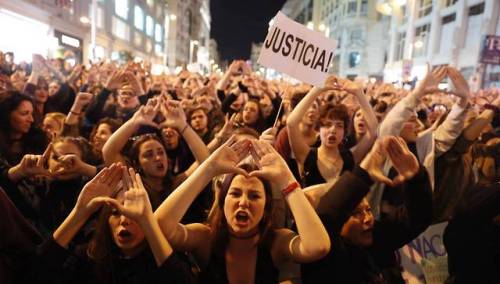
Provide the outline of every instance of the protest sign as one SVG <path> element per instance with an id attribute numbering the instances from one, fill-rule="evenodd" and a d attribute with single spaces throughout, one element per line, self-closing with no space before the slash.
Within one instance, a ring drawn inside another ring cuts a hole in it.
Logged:
<path id="1" fill-rule="evenodd" d="M 264 66 L 280 71 L 304 82 L 317 86 L 322 86 L 328 74 L 329 67 L 333 59 L 337 41 L 324 37 L 322 33 L 310 30 L 306 27 L 288 18 L 283 13 L 279 12 L 274 19 L 274 23 L 270 29 L 261 49 L 258 63 Z"/>
<path id="2" fill-rule="evenodd" d="M 442 279 L 447 277 L 447 266 L 439 264 L 445 263 L 447 254 L 443 244 L 443 236 L 444 230 L 448 223 L 444 222 L 431 226 L 415 239 L 397 251 L 396 255 L 399 262 L 403 268 L 403 277 L 409 284 L 425 283 L 424 271 L 428 271 L 428 278 L 438 278 Z M 431 264 L 433 267 L 429 267 Z"/>

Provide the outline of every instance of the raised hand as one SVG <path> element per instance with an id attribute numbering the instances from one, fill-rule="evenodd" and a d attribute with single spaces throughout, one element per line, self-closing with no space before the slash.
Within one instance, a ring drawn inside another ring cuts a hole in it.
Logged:
<path id="1" fill-rule="evenodd" d="M 262 133 L 259 138 L 260 141 L 266 142 L 271 145 L 273 145 L 275 141 L 278 130 L 278 127 L 271 127 L 262 132 Z"/>
<path id="2" fill-rule="evenodd" d="M 392 181 L 384 175 L 382 169 L 386 160 L 386 156 L 384 144 L 385 140 L 383 139 L 377 139 L 374 144 L 372 149 L 365 157 L 360 164 L 360 167 L 367 171 L 373 181 L 377 182 L 381 182 L 386 184 L 392 186 Z"/>
<path id="3" fill-rule="evenodd" d="M 447 67 L 447 72 L 452 84 L 452 90 L 454 94 L 462 98 L 467 99 L 470 91 L 468 83 L 458 70 L 452 67 Z"/>
<path id="4" fill-rule="evenodd" d="M 18 166 L 20 171 L 21 177 L 27 177 L 40 176 L 49 177 L 50 173 L 47 166 L 47 162 L 50 156 L 53 149 L 52 147 L 52 143 L 50 143 L 42 155 L 34 155 L 28 154 L 24 156 Z"/>
<path id="5" fill-rule="evenodd" d="M 269 143 L 261 141 L 252 141 L 251 153 L 254 159 L 260 169 L 252 172 L 248 175 L 266 179 L 272 181 L 282 188 L 283 188 L 290 184 L 290 180 L 295 180 L 286 163 L 283 159 Z"/>
<path id="6" fill-rule="evenodd" d="M 361 86 L 355 82 L 348 79 L 341 78 L 333 75 L 330 75 L 325 82 L 325 87 L 331 88 L 335 90 L 343 90 L 353 95 L 363 95 L 363 90 L 362 86 Z"/>
<path id="7" fill-rule="evenodd" d="M 80 193 L 76 203 L 75 209 L 79 212 L 89 216 L 99 209 L 102 204 L 107 201 L 110 196 L 115 192 L 121 179 L 123 166 L 118 163 L 117 164 L 113 164 L 109 167 L 105 168 L 101 171 L 91 180 L 85 185 Z"/>
<path id="8" fill-rule="evenodd" d="M 417 159 L 413 153 L 409 149 L 407 145 L 404 140 L 400 137 L 388 137 L 386 151 L 391 159 L 392 163 L 398 174 L 392 181 L 393 186 L 399 185 L 415 176 L 419 170 L 419 163 Z"/>
<path id="9" fill-rule="evenodd" d="M 214 152 L 209 156 L 206 162 L 211 165 L 210 169 L 213 171 L 213 175 L 215 176 L 227 173 L 234 173 L 244 175 L 248 175 L 247 172 L 237 166 L 239 162 L 245 158 L 249 153 L 251 143 L 247 140 L 243 140 L 237 141 L 234 135 L 221 146 Z"/>
<path id="10" fill-rule="evenodd" d="M 142 182 L 140 175 L 131 168 L 127 170 L 123 167 L 122 174 L 122 182 L 125 190 L 123 206 L 118 200 L 110 198 L 106 198 L 106 203 L 112 206 L 121 214 L 141 224 L 142 223 L 151 220 L 153 213 L 152 207 L 149 200 L 147 192 Z"/>
<path id="11" fill-rule="evenodd" d="M 94 96 L 92 93 L 80 92 L 79 92 L 76 97 L 72 108 L 71 111 L 78 113 L 80 113 L 86 105 L 88 105 L 92 100 Z"/>
<path id="12" fill-rule="evenodd" d="M 134 90 L 134 93 L 138 96 L 144 95 L 145 93 L 141 83 L 140 82 L 136 76 L 131 72 L 128 71 L 124 73 L 124 79 L 131 85 Z"/>
<path id="13" fill-rule="evenodd" d="M 186 116 L 183 110 L 179 101 L 169 100 L 161 104 L 161 111 L 165 119 L 162 123 L 162 126 L 175 128 L 181 131 L 187 126 Z"/>
<path id="14" fill-rule="evenodd" d="M 154 120 L 160 108 L 160 105 L 158 101 L 151 98 L 145 106 L 141 106 L 134 114 L 133 118 L 132 118 L 135 124 L 142 125 L 148 125 L 157 128 L 159 127 L 157 123 Z"/>
<path id="15" fill-rule="evenodd" d="M 105 88 L 109 90 L 115 90 L 119 88 L 122 84 L 124 80 L 124 74 L 122 71 L 118 70 L 117 70 L 112 73 L 112 74 L 107 80 L 106 85 L 105 83 Z"/>
<path id="16" fill-rule="evenodd" d="M 418 96 L 424 96 L 422 95 L 438 92 L 442 91 L 438 88 L 438 84 L 446 77 L 447 73 L 447 69 L 445 66 L 441 66 L 431 71 L 431 68 L 429 64 L 427 64 L 427 73 L 423 80 L 418 83 L 414 91 Z"/>

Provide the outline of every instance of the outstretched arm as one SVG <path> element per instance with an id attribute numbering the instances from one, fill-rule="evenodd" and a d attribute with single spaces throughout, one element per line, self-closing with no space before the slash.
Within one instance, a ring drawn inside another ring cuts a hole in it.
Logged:
<path id="1" fill-rule="evenodd" d="M 125 123 L 115 132 L 111 136 L 104 145 L 102 150 L 104 162 L 107 165 L 116 162 L 123 162 L 124 160 L 121 154 L 121 151 L 126 144 L 128 139 L 138 130 L 141 125 L 150 125 L 157 128 L 157 124 L 153 121 L 159 109 L 159 104 L 153 99 L 148 102 L 147 106 L 142 106 L 134 115 L 134 116 Z"/>
<path id="2" fill-rule="evenodd" d="M 67 247 L 68 245 L 81 228 L 92 214 L 97 211 L 106 199 L 106 196 L 111 196 L 120 181 L 122 170 L 120 164 L 114 164 L 110 167 L 104 169 L 85 185 L 79 196 L 75 206 L 68 216 L 52 235 L 54 239 L 61 247 Z"/>
<path id="3" fill-rule="evenodd" d="M 287 119 L 287 125 L 289 141 L 291 148 L 296 160 L 299 165 L 303 164 L 310 150 L 310 146 L 305 142 L 305 139 L 301 139 L 302 135 L 299 126 L 301 122 L 303 117 L 319 95 L 322 93 L 323 89 L 317 87 L 313 87 L 308 93 L 300 102 L 295 108 L 292 112 Z"/>
<path id="4" fill-rule="evenodd" d="M 319 259 L 327 254 L 330 249 L 330 239 L 320 219 L 302 191 L 299 185 L 290 171 L 285 162 L 269 143 L 255 140 L 252 144 L 254 159 L 258 160 L 260 165 L 260 170 L 250 173 L 250 176 L 255 176 L 273 181 L 282 189 L 284 197 L 288 204 L 296 222 L 299 234 L 297 235 L 289 229 L 281 229 L 277 231 L 277 236 L 273 243 L 272 252 L 274 258 L 279 263 L 291 259 L 298 262 L 309 262 Z"/>
<path id="5" fill-rule="evenodd" d="M 206 226 L 193 224 L 186 227 L 179 223 L 189 207 L 198 195 L 214 176 L 229 172 L 233 172 L 242 174 L 246 174 L 243 170 L 236 167 L 237 163 L 246 155 L 245 151 L 248 144 L 244 141 L 236 143 L 234 138 L 231 138 L 215 152 L 203 163 L 173 192 L 168 197 L 159 207 L 155 212 L 155 216 L 158 220 L 161 229 L 174 248 L 189 251 L 199 248 L 202 244 L 206 244 L 210 231 Z M 202 232 L 198 234 L 190 233 L 190 227 Z"/>

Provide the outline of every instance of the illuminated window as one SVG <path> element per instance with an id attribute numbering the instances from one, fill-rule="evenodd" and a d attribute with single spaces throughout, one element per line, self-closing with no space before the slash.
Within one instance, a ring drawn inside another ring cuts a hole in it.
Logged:
<path id="1" fill-rule="evenodd" d="M 129 5 L 128 0 L 115 0 L 115 14 L 122 18 L 126 20 L 128 17 L 128 7 Z"/>
<path id="2" fill-rule="evenodd" d="M 141 7 L 140 7 L 136 5 L 134 8 L 134 26 L 138 29 L 143 31 L 144 29 L 144 13 Z"/>

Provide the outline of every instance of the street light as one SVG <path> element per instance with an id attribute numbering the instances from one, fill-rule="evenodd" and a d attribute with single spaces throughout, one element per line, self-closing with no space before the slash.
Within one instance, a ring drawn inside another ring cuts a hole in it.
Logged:
<path id="1" fill-rule="evenodd" d="M 88 17 L 84 16 L 82 16 L 81 18 L 80 16 L 80 21 L 81 23 L 86 24 L 90 23 L 90 21 Z"/>
<path id="2" fill-rule="evenodd" d="M 173 21 L 174 21 L 178 18 L 177 17 L 175 14 L 171 14 L 170 16 L 170 20 Z"/>
<path id="3" fill-rule="evenodd" d="M 380 13 L 384 15 L 391 15 L 392 12 L 392 8 L 390 2 L 389 4 L 389 0 L 378 0 L 376 4 L 376 10 Z"/>
<path id="4" fill-rule="evenodd" d="M 319 26 L 319 30 L 322 31 L 324 31 L 326 28 L 325 24 L 321 23 Z"/>
<path id="5" fill-rule="evenodd" d="M 424 44 L 422 40 L 420 39 L 418 40 L 414 43 L 414 47 L 418 49 L 422 48 Z"/>
<path id="6" fill-rule="evenodd" d="M 313 30 L 314 29 L 314 25 L 312 21 L 309 21 L 307 24 L 307 28 L 311 30 Z"/>

